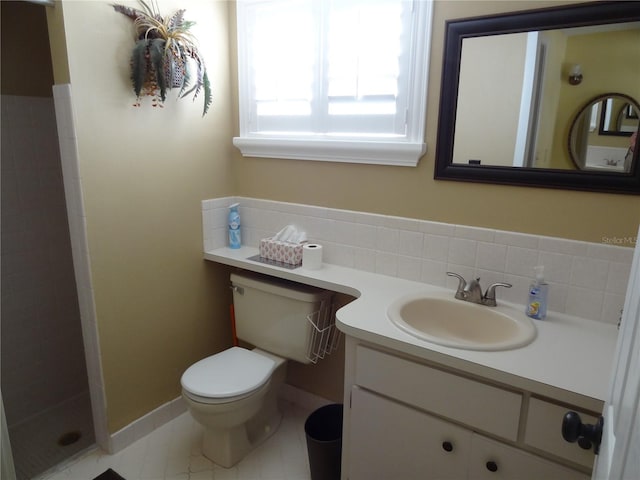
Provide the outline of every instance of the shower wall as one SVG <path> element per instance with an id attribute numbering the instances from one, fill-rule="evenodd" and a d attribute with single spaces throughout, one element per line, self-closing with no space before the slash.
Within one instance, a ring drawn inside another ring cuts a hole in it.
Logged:
<path id="1" fill-rule="evenodd" d="M 2 288 L 1 311 L 1 376 L 2 390 L 9 427 L 58 404 L 87 391 L 87 378 L 77 297 L 73 268 L 53 102 L 53 98 L 1 95 L 2 120 L 1 127 L 1 282 Z"/>

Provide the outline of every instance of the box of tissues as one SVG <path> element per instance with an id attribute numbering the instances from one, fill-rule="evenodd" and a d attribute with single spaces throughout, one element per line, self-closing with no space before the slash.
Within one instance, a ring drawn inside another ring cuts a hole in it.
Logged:
<path id="1" fill-rule="evenodd" d="M 303 244 L 293 244 L 276 240 L 272 238 L 267 238 L 261 239 L 259 248 L 260 256 L 267 259 L 281 262 L 293 265 L 298 265 L 302 263 Z"/>
<path id="2" fill-rule="evenodd" d="M 294 225 L 289 225 L 272 237 L 265 238 L 260 241 L 259 250 L 260 256 L 269 260 L 277 261 L 292 265 L 299 265 L 302 263 L 303 245 L 306 241 L 306 233 L 297 229 Z"/>

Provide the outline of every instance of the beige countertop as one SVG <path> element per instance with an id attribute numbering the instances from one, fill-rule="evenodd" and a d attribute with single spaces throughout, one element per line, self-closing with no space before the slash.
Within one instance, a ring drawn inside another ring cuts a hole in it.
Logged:
<path id="1" fill-rule="evenodd" d="M 389 320 L 386 313 L 389 306 L 397 297 L 416 292 L 446 292 L 441 287 L 324 263 L 319 271 L 302 268 L 288 269 L 247 259 L 258 254 L 258 248 L 244 247 L 236 250 L 222 248 L 205 252 L 204 259 L 211 261 L 352 295 L 357 299 L 337 311 L 336 324 L 345 334 L 370 343 L 508 385 L 596 411 L 607 397 L 618 330 L 617 326 L 550 312 L 544 321 L 535 321 L 538 336 L 527 346 L 511 350 L 495 351 L 475 351 L 446 347 L 417 338 L 403 331 Z M 524 306 L 511 305 L 498 299 L 500 303 L 523 312 Z"/>

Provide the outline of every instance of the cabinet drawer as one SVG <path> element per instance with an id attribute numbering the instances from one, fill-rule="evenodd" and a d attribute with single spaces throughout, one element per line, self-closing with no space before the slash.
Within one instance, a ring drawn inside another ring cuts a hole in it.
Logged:
<path id="1" fill-rule="evenodd" d="M 499 443 L 474 433 L 472 440 L 471 455 L 469 463 L 469 479 L 478 480 L 539 480 L 543 479 L 550 480 L 589 480 L 590 476 L 583 473 L 563 466 L 553 462 Z"/>
<path id="2" fill-rule="evenodd" d="M 408 404 L 513 441 L 517 441 L 519 418 L 522 400 L 521 395 L 410 361 L 382 353 L 359 345 L 356 350 L 356 383 L 370 390 L 375 391 Z"/>
<path id="3" fill-rule="evenodd" d="M 524 443 L 536 448 L 587 467 L 592 468 L 595 457 L 593 450 L 585 450 L 579 447 L 577 443 L 568 443 L 562 438 L 561 427 L 563 418 L 567 411 L 573 410 L 579 413 L 584 423 L 595 424 L 598 419 L 578 409 L 558 405 L 533 397 L 530 400 L 527 417 Z"/>

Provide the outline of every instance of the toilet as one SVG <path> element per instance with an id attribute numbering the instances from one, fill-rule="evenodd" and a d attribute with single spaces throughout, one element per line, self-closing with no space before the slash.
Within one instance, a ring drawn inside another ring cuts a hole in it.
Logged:
<path id="1" fill-rule="evenodd" d="M 278 389 L 285 381 L 287 359 L 309 364 L 309 350 L 314 338 L 314 327 L 307 318 L 331 303 L 331 292 L 281 279 L 248 273 L 231 273 L 236 331 L 238 339 L 256 347 L 251 349 L 236 346 L 198 361 L 185 371 L 181 379 L 182 395 L 193 418 L 204 427 L 202 453 L 215 463 L 227 468 L 231 467 L 277 430 L 281 417 L 277 404 Z"/>

